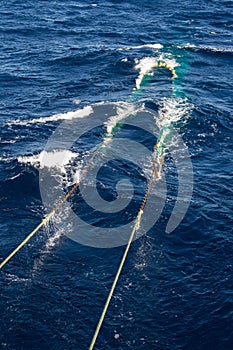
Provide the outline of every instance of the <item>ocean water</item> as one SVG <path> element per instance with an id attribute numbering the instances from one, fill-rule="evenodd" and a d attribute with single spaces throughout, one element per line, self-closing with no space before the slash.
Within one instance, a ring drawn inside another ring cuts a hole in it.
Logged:
<path id="1" fill-rule="evenodd" d="M 179 133 L 188 149 L 193 169 L 193 191 L 188 210 L 181 223 L 170 234 L 166 233 L 166 226 L 176 201 L 178 184 L 177 170 L 171 156 L 167 155 L 164 170 L 167 193 L 163 209 L 156 223 L 143 235 L 133 243 L 94 349 L 227 350 L 233 349 L 233 199 L 232 131 L 233 127 L 233 75 L 232 71 L 233 53 L 232 37 L 233 25 L 233 2 L 228 0 L 140 1 L 77 1 L 73 0 L 23 1 L 3 0 L 0 9 L 0 126 L 0 260 L 4 259 L 42 219 L 47 211 L 41 193 L 41 171 L 53 170 L 54 187 L 47 187 L 44 192 L 53 194 L 57 187 L 65 194 L 77 180 L 80 172 L 86 162 L 102 162 L 98 175 L 99 194 L 110 203 L 117 198 L 117 184 L 120 179 L 130 178 L 134 189 L 133 199 L 126 211 L 109 215 L 92 210 L 80 202 L 79 193 L 74 194 L 70 202 L 75 213 L 90 225 L 97 246 L 96 230 L 116 229 L 116 243 L 124 224 L 133 222 L 146 188 L 146 177 L 152 168 L 149 159 L 145 160 L 144 168 L 122 160 L 128 156 L 128 147 L 120 151 L 119 159 L 105 161 L 105 154 L 98 151 L 106 131 L 111 132 L 116 121 L 121 122 L 114 146 L 116 150 L 121 137 L 145 145 L 151 153 L 155 140 L 151 135 L 123 125 L 125 121 L 147 110 L 152 111 L 155 127 L 160 128 L 164 126 L 164 114 L 178 122 Z M 71 239 L 80 228 L 67 224 L 65 209 L 34 236 L 0 272 L 0 350 L 59 350 L 88 349 L 103 306 L 125 247 L 110 243 L 107 249 L 87 244 Z M 80 131 L 94 107 L 104 120 L 81 135 L 70 148 L 53 151 L 46 148 L 47 142 L 63 123 L 81 125 L 76 129 Z M 156 69 L 154 64 L 160 60 L 165 61 L 177 70 L 178 77 L 174 79 L 167 68 Z M 137 84 L 140 89 L 135 93 L 131 92 Z M 119 111 L 115 117 L 111 114 L 113 109 Z M 90 189 L 95 185 L 90 178 Z M 138 152 L 136 158 L 144 156 Z M 141 122 L 146 127 L 146 119 Z M 127 182 L 126 190 L 131 188 Z"/>

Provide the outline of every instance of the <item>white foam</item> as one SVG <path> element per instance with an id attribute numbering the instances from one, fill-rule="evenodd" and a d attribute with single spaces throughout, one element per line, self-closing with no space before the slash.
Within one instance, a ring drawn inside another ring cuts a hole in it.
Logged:
<path id="1" fill-rule="evenodd" d="M 73 183 L 79 183 L 81 178 L 81 169 L 78 169 L 73 175 Z"/>
<path id="2" fill-rule="evenodd" d="M 64 171 L 65 169 L 64 170 L 65 165 L 69 164 L 71 160 L 77 157 L 77 154 L 72 152 L 68 150 L 57 150 L 49 152 L 43 150 L 41 153 L 35 155 L 29 156 L 20 156 L 17 158 L 20 163 L 26 164 L 30 164 L 35 167 L 40 168 L 55 168 L 61 170 L 59 171 Z"/>
<path id="3" fill-rule="evenodd" d="M 59 245 L 60 239 L 63 234 L 64 234 L 64 230 L 62 229 L 57 229 L 55 222 L 56 221 L 55 217 L 52 217 L 49 222 L 44 227 L 44 229 L 48 236 L 48 238 L 45 245 L 41 251 L 38 259 L 35 260 L 34 263 L 32 270 L 32 275 L 34 276 L 37 271 L 43 266 L 45 259 L 50 253 L 51 251 L 54 247 Z M 62 216 L 63 218 L 64 213 L 64 211 Z"/>
<path id="4" fill-rule="evenodd" d="M 21 173 L 19 173 L 7 179 L 8 180 L 13 180 L 18 178 L 19 176 L 20 178 Z"/>
<path id="5" fill-rule="evenodd" d="M 139 75 L 137 79 L 136 80 L 136 88 L 139 89 L 142 81 L 145 75 L 149 73 L 151 70 L 157 66 L 157 59 L 154 57 L 145 57 L 140 60 L 135 59 L 136 66 L 135 64 L 135 69 L 138 70 L 139 70 Z"/>
<path id="6" fill-rule="evenodd" d="M 189 48 L 193 49 L 202 50 L 206 50 L 210 51 L 215 52 L 233 53 L 233 48 L 231 47 L 216 47 L 205 45 L 196 45 L 188 43 L 187 44 L 178 46 L 178 48 L 184 48 L 189 49 Z"/>
<path id="7" fill-rule="evenodd" d="M 156 44 L 147 44 L 135 46 L 131 46 L 121 47 L 117 48 L 118 51 L 129 50 L 139 49 L 148 48 L 159 50 L 159 49 L 163 48 L 163 45 L 162 45 L 158 43 Z"/>
<path id="8" fill-rule="evenodd" d="M 186 98 L 163 98 L 159 103 L 158 117 L 156 117 L 156 122 L 158 126 L 160 129 L 165 126 L 169 125 L 173 122 L 176 122 L 187 117 L 193 108 L 192 104 L 188 102 Z"/>
<path id="9" fill-rule="evenodd" d="M 20 277 L 16 275 L 8 273 L 6 273 L 6 275 L 7 279 L 11 282 L 21 282 L 23 283 L 30 282 L 31 279 L 30 278 L 26 278 Z"/>
<path id="10" fill-rule="evenodd" d="M 0 161 L 3 162 L 10 162 L 11 161 L 15 159 L 13 157 L 9 157 L 7 153 L 3 152 L 2 156 L 0 156 Z"/>
<path id="11" fill-rule="evenodd" d="M 21 121 L 20 119 L 10 122 L 8 122 L 8 125 L 21 125 L 40 124 L 44 124 L 50 122 L 65 120 L 69 120 L 81 118 L 85 118 L 93 112 L 93 110 L 91 106 L 87 106 L 82 109 L 79 109 L 75 111 L 70 111 L 65 113 L 57 114 L 50 116 L 46 117 L 34 118 L 30 120 Z"/>
<path id="12" fill-rule="evenodd" d="M 134 112 L 136 107 L 132 104 L 121 102 L 120 104 L 119 102 L 116 111 L 117 109 L 117 114 L 114 116 L 109 118 L 104 124 L 106 127 L 108 135 L 109 134 L 111 134 L 114 128 L 118 122 L 126 118 L 131 114 Z"/>
<path id="13" fill-rule="evenodd" d="M 44 251 L 44 254 L 49 253 L 51 249 L 52 248 L 58 244 L 61 237 L 63 233 L 62 230 L 57 230 L 54 235 L 50 236 L 46 243 Z M 48 230 L 49 232 L 49 229 Z"/>
<path id="14" fill-rule="evenodd" d="M 15 140 L 0 140 L 1 142 L 1 144 L 13 144 L 17 142 L 16 138 Z"/>
<path id="15" fill-rule="evenodd" d="M 77 105 L 79 105 L 81 102 L 81 100 L 79 99 L 74 99 L 72 102 Z"/>
<path id="16" fill-rule="evenodd" d="M 171 55 L 166 53 L 163 53 L 159 55 L 157 59 L 159 61 L 161 61 L 167 64 L 167 66 L 168 66 L 173 69 L 178 66 L 180 65 Z"/>
<path id="17" fill-rule="evenodd" d="M 169 55 L 163 53 L 156 57 L 153 57 L 155 56 L 141 58 L 141 60 L 135 59 L 135 64 L 136 64 L 134 68 L 139 71 L 139 75 L 137 79 L 136 80 L 136 89 L 140 89 L 141 84 L 144 77 L 146 75 L 150 74 L 153 69 L 157 67 L 159 62 L 162 62 L 166 64 L 169 69 L 173 69 L 178 66 L 179 66 L 179 63 L 173 58 Z"/>

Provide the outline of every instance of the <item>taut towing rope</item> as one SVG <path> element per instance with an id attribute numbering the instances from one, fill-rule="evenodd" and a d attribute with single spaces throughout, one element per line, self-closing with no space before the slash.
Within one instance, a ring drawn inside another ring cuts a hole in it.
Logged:
<path id="1" fill-rule="evenodd" d="M 119 266 L 113 282 L 106 301 L 98 323 L 94 334 L 90 345 L 89 350 L 93 349 L 95 344 L 101 327 L 103 322 L 111 300 L 116 286 L 126 259 L 132 242 L 135 235 L 135 234 L 140 227 L 141 216 L 142 216 L 144 208 L 152 186 L 154 178 L 159 179 L 158 171 L 157 171 L 156 167 L 155 160 L 153 160 L 153 171 L 150 177 L 148 185 L 136 218 L 134 222 L 134 225 L 130 234 L 126 247 Z"/>

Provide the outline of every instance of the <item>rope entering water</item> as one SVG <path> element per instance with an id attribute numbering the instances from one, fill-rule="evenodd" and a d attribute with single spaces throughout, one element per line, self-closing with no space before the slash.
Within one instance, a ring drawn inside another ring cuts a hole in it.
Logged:
<path id="1" fill-rule="evenodd" d="M 153 171 L 148 184 L 141 206 L 139 210 L 136 218 L 130 235 L 123 255 L 119 266 L 114 279 L 102 312 L 100 317 L 94 334 L 90 345 L 89 350 L 93 349 L 95 344 L 102 325 L 111 300 L 116 286 L 126 259 L 132 242 L 136 232 L 139 229 L 140 225 L 141 217 L 143 213 L 143 211 L 153 183 L 154 177 L 159 178 L 155 163 L 154 161 L 153 164 Z"/>

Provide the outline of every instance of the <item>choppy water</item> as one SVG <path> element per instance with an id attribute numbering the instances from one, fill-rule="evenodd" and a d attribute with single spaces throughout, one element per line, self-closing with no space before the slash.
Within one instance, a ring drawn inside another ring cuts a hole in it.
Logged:
<path id="1" fill-rule="evenodd" d="M 189 150 L 193 164 L 194 186 L 192 201 L 183 222 L 169 235 L 164 231 L 177 196 L 177 178 L 173 162 L 168 159 L 165 168 L 168 191 L 165 207 L 157 223 L 147 234 L 134 242 L 96 344 L 96 349 L 152 349 L 231 350 L 233 342 L 233 245 L 232 222 L 233 217 L 232 114 L 232 71 L 233 49 L 232 43 L 233 13 L 232 1 L 156 1 L 99 1 L 95 3 L 76 1 L 10 1 L 1 1 L 0 16 L 0 106 L 1 110 L 0 189 L 0 256 L 1 260 L 37 225 L 46 213 L 40 194 L 38 167 L 48 167 L 42 160 L 47 141 L 62 121 L 84 120 L 83 112 L 97 103 L 115 105 L 134 114 L 134 109 L 142 108 L 143 104 L 156 109 L 155 125 L 159 127 L 163 124 L 162 112 L 174 116 L 174 104 L 180 103 L 178 110 L 184 120 L 180 132 Z M 41 230 L 1 271 L 0 334 L 0 348 L 9 350 L 44 349 L 87 349 L 123 251 L 123 247 L 103 249 L 78 244 L 65 235 L 72 227 L 64 227 L 61 216 Z M 69 171 L 79 170 L 90 155 L 90 149 L 101 143 L 105 128 L 101 126 L 84 135 L 71 149 L 65 151 L 63 164 L 52 154 L 49 160 L 57 170 L 56 184 L 65 189 L 73 182 Z M 116 194 L 112 181 L 132 175 L 135 188 L 135 200 L 123 219 L 127 222 L 133 219 L 146 186 L 145 175 L 150 164 L 145 161 L 145 169 L 136 171 L 132 164 L 112 163 L 100 172 L 100 179 L 109 191 L 100 191 L 105 199 L 112 200 Z M 157 70 L 141 90 L 139 96 L 132 100 L 132 90 L 143 72 L 158 58 L 178 62 L 182 69 L 177 81 L 182 94 L 173 100 L 171 74 L 165 69 Z M 120 134 L 152 147 L 154 140 L 123 127 Z M 81 216 L 97 227 L 106 225 L 106 215 L 93 217 L 84 211 Z M 115 121 L 106 115 L 105 126 L 110 129 Z M 112 217 L 112 226 L 119 224 L 119 216 Z M 127 149 L 121 155 L 127 157 Z"/>

